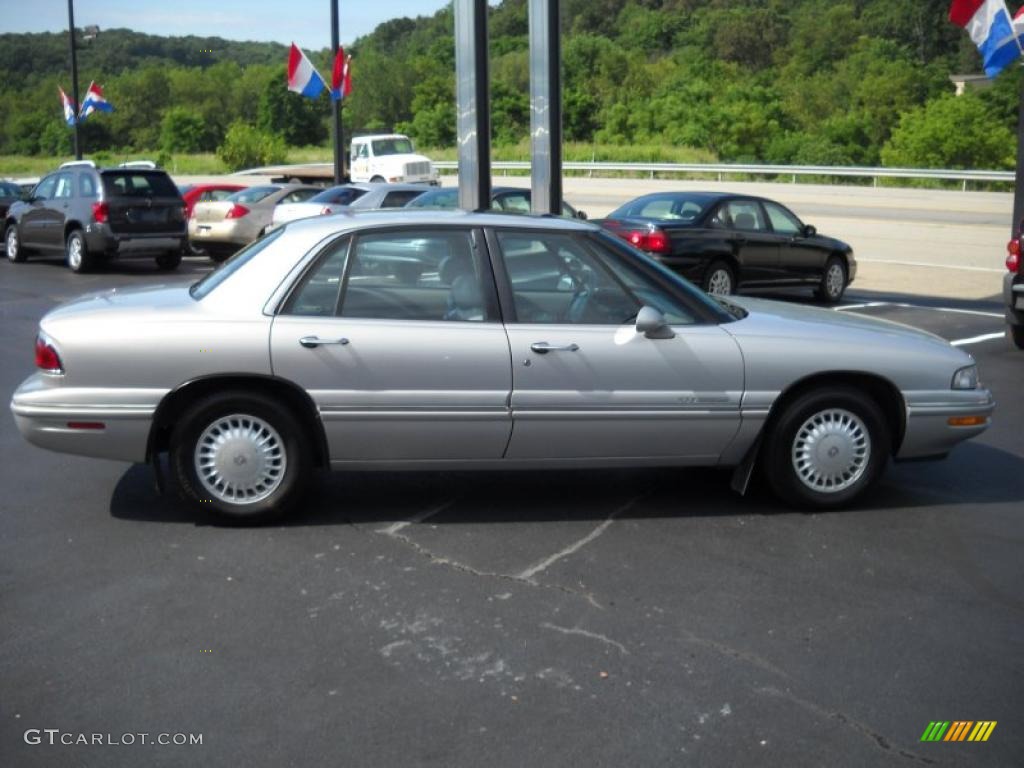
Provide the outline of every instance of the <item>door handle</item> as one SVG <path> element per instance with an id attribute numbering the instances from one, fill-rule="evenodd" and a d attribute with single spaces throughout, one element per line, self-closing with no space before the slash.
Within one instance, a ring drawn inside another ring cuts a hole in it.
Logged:
<path id="1" fill-rule="evenodd" d="M 349 344 L 349 339 L 344 337 L 336 339 L 323 339 L 316 336 L 307 336 L 299 339 L 300 345 L 309 349 L 316 348 L 323 345 L 345 345 Z"/>
<path id="2" fill-rule="evenodd" d="M 547 342 L 536 342 L 531 344 L 531 350 L 536 353 L 543 354 L 553 351 L 569 351 L 574 352 L 579 350 L 579 344 L 573 343 L 566 345 L 552 345 Z"/>

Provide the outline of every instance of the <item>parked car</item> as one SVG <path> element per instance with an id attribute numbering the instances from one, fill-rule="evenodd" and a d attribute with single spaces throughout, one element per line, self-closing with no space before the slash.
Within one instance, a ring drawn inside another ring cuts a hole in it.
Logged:
<path id="1" fill-rule="evenodd" d="M 424 193 L 423 185 L 379 183 L 352 183 L 332 187 L 324 190 L 305 201 L 275 206 L 272 226 L 278 226 L 291 221 L 312 216 L 329 215 L 346 210 L 368 210 L 403 207 L 411 200 Z"/>
<path id="2" fill-rule="evenodd" d="M 11 405 L 18 428 L 29 442 L 51 450 L 134 462 L 153 461 L 168 451 L 172 474 L 185 499 L 232 520 L 257 520 L 295 507 L 313 469 L 522 469 L 666 465 L 734 467 L 734 487 L 742 491 L 757 466 L 781 498 L 794 505 L 827 508 L 848 504 L 875 482 L 889 459 L 935 458 L 987 428 L 994 405 L 970 355 L 933 335 L 883 320 L 746 297 L 716 300 L 596 225 L 563 218 L 404 210 L 311 218 L 276 229 L 194 285 L 111 291 L 82 297 L 45 315 L 36 344 L 36 372 L 17 388 Z M 425 259 L 412 282 L 401 270 L 419 254 Z"/>
<path id="3" fill-rule="evenodd" d="M 1015 346 L 1019 349 L 1024 349 L 1024 270 L 1021 266 L 1022 251 L 1024 251 L 1024 222 L 1021 222 L 1018 235 L 1010 240 L 1007 247 L 1008 254 L 1006 260 L 1007 273 L 1004 277 L 1003 292 L 1005 307 L 1005 314 L 1008 327 L 1008 335 Z"/>
<path id="4" fill-rule="evenodd" d="M 665 192 L 646 195 L 626 203 L 600 222 L 606 228 L 715 295 L 727 295 L 743 288 L 812 285 L 819 299 L 829 303 L 840 301 L 847 287 L 855 278 L 857 266 L 852 248 L 842 241 L 818 234 L 814 226 L 804 224 L 790 209 L 774 201 L 745 195 L 705 192 Z"/>
<path id="5" fill-rule="evenodd" d="M 186 206 L 186 218 L 191 218 L 192 212 L 196 203 L 201 202 L 209 202 L 225 200 L 229 196 L 235 192 L 246 189 L 245 185 L 225 183 L 202 183 L 180 186 L 179 190 Z"/>
<path id="6" fill-rule="evenodd" d="M 531 189 L 500 186 L 492 188 L 491 199 L 491 210 L 529 214 L 531 204 Z M 449 187 L 426 191 L 406 205 L 411 208 L 455 209 L 458 207 L 458 189 Z M 562 206 L 562 215 L 569 218 L 587 219 L 586 212 L 576 210 L 573 206 L 563 201 Z"/>
<path id="7" fill-rule="evenodd" d="M 358 135 L 352 139 L 350 147 L 350 160 L 349 169 L 351 181 L 360 182 L 421 183 L 438 185 L 438 174 L 429 158 L 415 152 L 412 140 L 403 134 Z"/>
<path id="8" fill-rule="evenodd" d="M 206 251 L 215 262 L 224 261 L 238 250 L 261 236 L 271 224 L 274 210 L 277 205 L 304 201 L 321 191 L 321 187 L 293 184 L 252 186 L 231 194 L 223 200 L 196 203 L 188 223 L 188 234 L 191 248 Z"/>
<path id="9" fill-rule="evenodd" d="M 4 220 L 11 204 L 20 200 L 23 195 L 23 191 L 15 182 L 9 181 L 0 181 L 0 220 Z"/>
<path id="10" fill-rule="evenodd" d="M 11 205 L 5 219 L 5 244 L 8 261 L 20 262 L 33 252 L 63 252 L 68 266 L 75 272 L 87 272 L 105 259 L 138 256 L 154 257 L 159 269 L 172 270 L 179 266 L 186 241 L 184 202 L 170 177 L 163 170 L 128 168 L 98 168 L 90 161 L 67 162 L 41 180 L 26 199 Z"/>

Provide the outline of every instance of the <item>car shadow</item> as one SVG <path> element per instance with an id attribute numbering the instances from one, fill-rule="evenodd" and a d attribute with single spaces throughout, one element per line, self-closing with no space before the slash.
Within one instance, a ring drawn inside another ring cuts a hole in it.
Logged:
<path id="1" fill-rule="evenodd" d="M 155 258 L 147 256 L 130 257 L 125 259 L 101 259 L 86 275 L 101 275 L 105 274 L 129 276 L 158 275 L 172 279 L 176 274 L 203 274 L 213 269 L 216 265 L 206 256 L 185 255 L 178 270 L 171 271 L 162 271 L 156 266 Z M 37 265 L 49 268 L 56 268 L 70 272 L 65 259 L 61 256 L 45 257 L 31 255 L 27 261 L 15 266 Z"/>
<path id="2" fill-rule="evenodd" d="M 450 512 L 430 518 L 432 523 L 539 522 L 558 520 L 601 520 L 625 500 L 635 500 L 628 510 L 629 518 L 713 517 L 799 513 L 776 500 L 759 479 L 744 498 L 730 490 L 730 470 L 697 468 L 611 470 L 351 472 L 321 473 L 315 477 L 300 509 L 276 525 L 289 526 L 388 523 L 414 519 L 432 507 L 449 506 Z M 946 461 L 892 464 L 879 484 L 856 505 L 824 514 L 855 514 L 863 511 L 1024 502 L 1024 457 L 977 442 L 963 445 Z M 117 519 L 139 522 L 217 524 L 207 516 L 180 500 L 172 486 L 161 496 L 155 488 L 152 471 L 147 465 L 133 465 L 121 476 L 110 499 L 110 514 Z"/>

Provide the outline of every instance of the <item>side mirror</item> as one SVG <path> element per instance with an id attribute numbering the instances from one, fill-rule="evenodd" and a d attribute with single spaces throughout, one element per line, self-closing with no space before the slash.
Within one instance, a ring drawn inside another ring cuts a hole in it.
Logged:
<path id="1" fill-rule="evenodd" d="M 588 219 L 588 216 L 585 211 L 580 210 L 576 210 L 576 217 L 579 219 L 584 220 Z"/>
<path id="2" fill-rule="evenodd" d="M 804 225 L 802 235 L 807 238 L 814 237 L 817 233 L 816 227 L 808 224 L 809 225 Z"/>
<path id="3" fill-rule="evenodd" d="M 636 316 L 636 333 L 643 333 L 646 338 L 653 339 L 667 339 L 674 338 L 675 334 L 669 326 L 662 313 L 650 306 L 643 306 Z"/>

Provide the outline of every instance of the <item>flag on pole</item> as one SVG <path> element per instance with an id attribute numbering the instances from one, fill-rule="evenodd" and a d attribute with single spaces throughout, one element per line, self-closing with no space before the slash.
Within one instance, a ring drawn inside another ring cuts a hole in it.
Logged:
<path id="1" fill-rule="evenodd" d="M 80 112 L 79 119 L 83 121 L 96 110 L 107 112 L 111 112 L 115 109 L 105 98 L 101 88 L 92 80 L 82 103 Z"/>
<path id="2" fill-rule="evenodd" d="M 62 88 L 58 87 L 65 121 L 69 126 L 73 126 L 76 122 L 76 113 L 75 106 L 71 101 Z"/>
<path id="3" fill-rule="evenodd" d="M 343 47 L 339 47 L 334 60 L 332 75 L 332 86 L 330 90 L 331 98 L 336 101 L 341 100 L 350 95 L 352 90 L 351 73 L 351 56 L 346 57 Z"/>
<path id="4" fill-rule="evenodd" d="M 308 98 L 316 98 L 326 88 L 324 80 L 306 56 L 296 45 L 292 43 L 289 56 L 287 77 L 289 90 Z"/>
<path id="5" fill-rule="evenodd" d="M 953 0 L 949 13 L 949 20 L 964 28 L 978 47 L 983 59 L 985 71 L 989 78 L 994 77 L 1022 54 L 1021 44 L 1017 37 L 1014 24 L 1003 0 Z"/>

